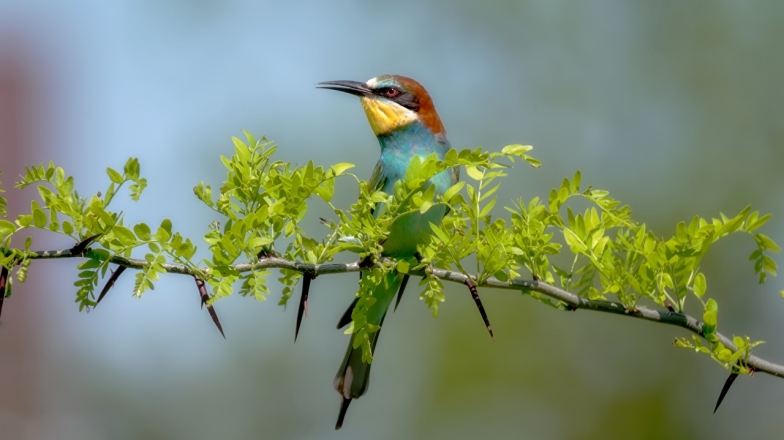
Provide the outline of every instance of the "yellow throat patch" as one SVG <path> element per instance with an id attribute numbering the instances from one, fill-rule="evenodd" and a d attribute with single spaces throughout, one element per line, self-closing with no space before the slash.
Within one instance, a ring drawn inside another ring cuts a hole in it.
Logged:
<path id="1" fill-rule="evenodd" d="M 373 131 L 376 136 L 388 133 L 399 127 L 409 124 L 417 119 L 416 113 L 396 103 L 388 101 L 366 97 L 362 97 L 361 102 Z"/>

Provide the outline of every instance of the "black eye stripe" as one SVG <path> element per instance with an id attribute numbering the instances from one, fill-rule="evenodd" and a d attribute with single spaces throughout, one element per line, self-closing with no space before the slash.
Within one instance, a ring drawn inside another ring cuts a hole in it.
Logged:
<path id="1" fill-rule="evenodd" d="M 411 110 L 416 111 L 419 109 L 419 102 L 415 95 L 401 88 L 395 87 L 398 92 L 397 96 L 392 97 L 388 96 L 388 93 L 393 87 L 382 87 L 372 91 L 377 95 L 383 97 L 399 104 Z"/>

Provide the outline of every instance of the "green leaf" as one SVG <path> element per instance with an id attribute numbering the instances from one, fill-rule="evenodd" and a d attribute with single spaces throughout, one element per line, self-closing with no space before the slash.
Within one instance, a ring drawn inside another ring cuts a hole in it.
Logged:
<path id="1" fill-rule="evenodd" d="M 41 228 L 45 227 L 47 222 L 47 217 L 46 215 L 35 201 L 32 202 L 32 207 L 33 223 L 36 227 Z"/>
<path id="2" fill-rule="evenodd" d="M 162 220 L 160 227 L 162 229 L 167 232 L 167 234 L 171 235 L 172 231 L 172 223 L 170 219 L 166 218 L 167 219 Z"/>
<path id="3" fill-rule="evenodd" d="M 467 165 L 465 168 L 468 175 L 473 179 L 479 181 L 483 179 L 483 172 L 479 170 L 476 166 L 471 165 Z"/>
<path id="4" fill-rule="evenodd" d="M 752 221 L 752 217 L 750 216 L 746 227 L 746 231 L 751 232 L 757 229 L 765 224 L 772 216 L 771 214 L 766 214 L 761 217 Z"/>
<path id="5" fill-rule="evenodd" d="M 232 137 L 232 140 L 235 146 L 235 153 L 238 159 L 243 163 L 245 163 L 249 161 L 251 153 L 249 148 L 239 139 L 235 137 Z"/>
<path id="6" fill-rule="evenodd" d="M 355 167 L 355 165 L 350 163 L 340 163 L 332 166 L 331 169 L 336 177 L 340 175 L 347 170 Z"/>
<path id="7" fill-rule="evenodd" d="M 136 225 L 133 228 L 136 235 L 140 240 L 145 241 L 149 241 L 151 238 L 151 232 L 149 227 L 144 223 L 140 223 Z"/>
<path id="8" fill-rule="evenodd" d="M 538 160 L 528 155 L 524 155 L 524 160 L 526 160 L 528 164 L 534 167 L 534 168 L 538 168 L 541 166 L 541 162 Z"/>
<path id="9" fill-rule="evenodd" d="M 429 223 L 431 228 L 438 238 L 444 243 L 449 243 L 450 239 L 449 238 L 440 227 L 431 222 L 432 223 Z"/>
<path id="10" fill-rule="evenodd" d="M 704 322 L 706 326 L 715 327 L 717 323 L 717 317 L 715 312 L 708 311 L 704 313 L 703 318 Z"/>
<path id="11" fill-rule="evenodd" d="M 563 228 L 563 232 L 565 240 L 570 247 L 573 253 L 579 253 L 587 251 L 587 247 L 573 231 L 567 228 Z"/>
<path id="12" fill-rule="evenodd" d="M 494 198 L 482 209 L 478 216 L 480 218 L 484 217 L 490 213 L 495 204 L 497 199 Z"/>
<path id="13" fill-rule="evenodd" d="M 12 223 L 6 220 L 4 220 L 0 219 L 0 234 L 2 234 L 6 235 L 11 233 L 15 231 L 16 230 L 16 226 Z"/>
<path id="14" fill-rule="evenodd" d="M 101 261 L 96 259 L 87 259 L 81 263 L 76 267 L 79 269 L 92 269 L 100 267 L 101 263 Z"/>
<path id="15" fill-rule="evenodd" d="M 33 216 L 31 215 L 19 215 L 16 221 L 18 225 L 23 227 L 27 227 L 31 225 L 33 220 Z"/>
<path id="16" fill-rule="evenodd" d="M 462 189 L 465 184 L 465 181 L 461 181 L 456 184 L 450 187 L 444 194 L 442 198 L 442 200 L 447 201 L 447 202 L 456 194 Z"/>
<path id="17" fill-rule="evenodd" d="M 252 239 L 248 242 L 248 244 L 249 248 L 253 249 L 267 245 L 273 242 L 274 240 L 270 238 L 266 237 L 256 237 Z"/>
<path id="18" fill-rule="evenodd" d="M 125 179 L 123 177 L 120 173 L 111 168 L 107 168 L 106 171 L 111 181 L 119 185 L 123 183 Z"/>
<path id="19" fill-rule="evenodd" d="M 418 156 L 414 156 L 411 160 L 406 171 L 405 179 L 410 185 L 414 180 L 419 178 L 421 170 L 421 160 Z"/>
<path id="20" fill-rule="evenodd" d="M 579 190 L 581 182 L 581 173 L 578 169 L 575 173 L 573 178 L 571 182 L 570 189 L 572 193 L 576 193 L 580 191 Z"/>
<path id="21" fill-rule="evenodd" d="M 131 230 L 123 226 L 117 225 L 112 228 L 112 231 L 117 238 L 124 244 L 127 245 L 132 244 L 136 242 L 136 237 Z M 63 224 L 64 230 L 66 229 L 65 224 L 66 226 L 67 222 Z"/>
<path id="22" fill-rule="evenodd" d="M 698 297 L 702 298 L 706 290 L 706 281 L 705 277 L 703 273 L 698 273 L 695 278 L 694 283 L 694 292 Z"/>
<path id="23" fill-rule="evenodd" d="M 314 188 L 313 192 L 327 202 L 330 202 L 334 193 L 335 183 L 335 179 L 325 179 L 318 187 Z"/>
<path id="24" fill-rule="evenodd" d="M 755 239 L 761 248 L 773 251 L 774 252 L 781 252 L 781 250 L 777 244 L 770 238 L 763 234 L 755 234 Z"/>
<path id="25" fill-rule="evenodd" d="M 508 145 L 502 148 L 502 154 L 515 156 L 522 157 L 524 153 L 530 151 L 534 148 L 529 145 L 514 144 L 512 145 Z"/>

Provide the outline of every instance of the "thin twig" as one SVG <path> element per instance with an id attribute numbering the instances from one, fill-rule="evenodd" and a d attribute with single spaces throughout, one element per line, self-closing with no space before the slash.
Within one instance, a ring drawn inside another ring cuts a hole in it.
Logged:
<path id="1" fill-rule="evenodd" d="M 623 304 L 610 301 L 590 300 L 538 280 L 530 280 L 519 278 L 504 281 L 491 277 L 475 287 L 490 287 L 518 291 L 534 291 L 562 302 L 570 309 L 581 309 L 607 313 L 682 327 L 704 338 L 703 323 L 697 319 L 687 314 L 653 309 L 641 306 L 636 306 L 636 313 L 629 313 Z M 267 257 L 253 263 L 241 263 L 230 266 L 236 271 L 245 272 L 266 268 L 276 268 L 311 273 L 315 276 L 330 274 L 358 272 L 362 269 L 359 261 L 348 263 L 307 264 L 276 257 Z M 784 366 L 768 361 L 752 354 L 746 361 L 746 365 L 757 371 L 784 378 Z M 180 264 L 165 263 L 160 265 L 166 272 L 194 276 L 197 270 L 202 274 L 209 274 L 209 268 L 193 268 Z M 432 275 L 442 280 L 464 284 L 468 277 L 462 273 L 444 269 L 432 268 Z M 31 259 L 73 258 L 82 256 L 73 254 L 68 250 L 34 252 L 27 255 Z M 115 255 L 109 259 L 111 263 L 134 269 L 142 269 L 151 264 L 144 260 L 127 258 Z M 729 351 L 736 352 L 738 348 L 731 339 L 720 333 L 712 333 Z M 84 255 L 89 258 L 101 259 L 99 255 L 87 250 Z M 411 276 L 425 276 L 424 271 L 411 271 Z"/>

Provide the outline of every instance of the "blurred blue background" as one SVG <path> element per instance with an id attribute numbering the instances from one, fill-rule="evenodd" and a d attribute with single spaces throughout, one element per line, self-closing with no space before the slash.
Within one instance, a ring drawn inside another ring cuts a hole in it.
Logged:
<path id="1" fill-rule="evenodd" d="M 181 233 L 198 239 L 217 218 L 192 195 L 192 187 L 202 180 L 217 187 L 225 176 L 218 157 L 234 152 L 230 139 L 245 129 L 279 142 L 278 159 L 302 163 L 356 162 L 358 175 L 369 177 L 379 149 L 356 98 L 312 87 L 322 80 L 363 80 L 390 72 L 414 77 L 430 90 L 454 147 L 498 149 L 509 143 L 532 144 L 543 168 L 516 167 L 499 193 L 500 202 L 545 195 L 564 178 L 582 169 L 584 183 L 609 190 L 660 236 L 673 235 L 676 222 L 698 216 L 733 215 L 749 203 L 775 217 L 762 231 L 784 243 L 784 50 L 784 2 L 525 1 L 265 2 L 204 0 L 28 1 L 0 0 L 0 179 L 7 190 L 27 164 L 54 161 L 76 177 L 78 190 L 85 195 L 106 189 L 105 167 L 119 168 L 129 156 L 138 157 L 150 185 L 139 203 L 117 199 L 129 222 L 157 223 L 167 216 Z M 274 439 L 526 438 L 539 439 L 778 438 L 783 430 L 784 382 L 766 375 L 739 378 L 717 415 L 710 414 L 727 373 L 707 357 L 672 347 L 673 337 L 687 335 L 680 329 L 587 312 L 563 313 L 511 292 L 484 290 L 483 299 L 497 336 L 491 343 L 467 292 L 451 285 L 439 318 L 433 319 L 412 288 L 398 311 L 387 319 L 369 393 L 351 406 L 344 429 L 332 431 L 340 402 L 331 384 L 348 339 L 333 326 L 356 290 L 356 275 L 321 277 L 314 283 L 308 319 L 294 345 L 295 307 L 278 308 L 276 292 L 264 303 L 234 296 L 215 305 L 228 337 L 224 342 L 199 304 L 192 280 L 168 275 L 140 300 L 131 298 L 133 276 L 124 276 L 96 310 L 80 314 L 74 302 L 74 261 L 33 263 L 30 279 L 5 304 L 0 331 L 0 423 L 3 439 Z M 784 305 L 779 278 L 759 287 L 747 257 L 755 245 L 738 235 L 714 247 L 703 265 L 709 292 L 721 305 L 719 331 L 768 341 L 757 354 L 784 362 Z M 12 215 L 27 210 L 34 191 L 10 193 Z M 348 206 L 357 192 L 346 179 L 338 184 L 338 205 Z M 70 246 L 60 236 L 36 235 L 38 249 Z M 314 201 L 313 217 L 329 212 Z M 312 221 L 313 235 L 326 232 Z"/>

